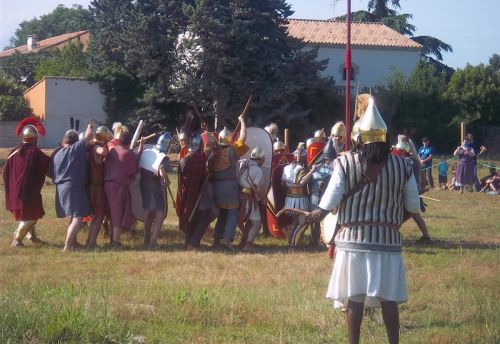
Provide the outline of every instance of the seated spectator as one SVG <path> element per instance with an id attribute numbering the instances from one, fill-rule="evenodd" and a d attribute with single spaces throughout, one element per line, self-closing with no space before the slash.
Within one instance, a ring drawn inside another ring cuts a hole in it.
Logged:
<path id="1" fill-rule="evenodd" d="M 493 166 L 489 168 L 489 174 L 486 176 L 482 178 L 481 177 L 480 184 L 480 190 L 483 190 L 486 185 L 486 181 L 491 178 L 496 176 L 496 170 L 495 166 Z"/>
<path id="2" fill-rule="evenodd" d="M 498 171 L 497 171 L 496 175 L 486 180 L 486 185 L 484 189 L 488 194 L 493 195 L 499 195 L 500 193 L 500 170 Z"/>

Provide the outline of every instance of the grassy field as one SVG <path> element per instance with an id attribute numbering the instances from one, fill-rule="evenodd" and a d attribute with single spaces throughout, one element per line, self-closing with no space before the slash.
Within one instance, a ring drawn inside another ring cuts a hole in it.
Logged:
<path id="1" fill-rule="evenodd" d="M 127 234 L 123 237 L 126 247 L 123 251 L 110 251 L 104 248 L 107 240 L 101 236 L 98 243 L 101 248 L 94 251 L 62 252 L 67 220 L 55 218 L 53 203 L 54 187 L 49 185 L 42 190 L 47 214 L 37 227 L 38 234 L 47 244 L 36 246 L 29 244 L 23 249 L 8 248 L 16 225 L 4 207 L 3 187 L 0 192 L 0 343 L 339 343 L 347 341 L 344 314 L 333 309 L 325 294 L 332 263 L 322 250 L 309 250 L 305 237 L 302 250 L 288 254 L 284 241 L 258 237 L 259 251 L 253 254 L 229 253 L 218 251 L 184 252 L 174 212 L 170 211 L 156 252 L 140 251 L 142 230 L 135 236 Z M 405 238 L 404 257 L 406 262 L 410 301 L 401 307 L 401 343 L 500 343 L 500 283 L 499 270 L 500 216 L 500 198 L 476 193 L 460 195 L 456 192 L 431 191 L 425 195 L 443 200 L 439 202 L 428 201 L 428 210 L 424 215 L 435 243 L 426 246 L 414 245 L 420 235 L 414 223 L 406 223 L 402 229 Z M 362 328 L 362 342 L 367 343 L 383 343 L 387 341 L 379 310 L 371 316 L 366 316 Z M 79 234 L 79 241 L 84 243 L 87 233 L 86 229 Z M 205 237 L 202 243 L 208 247 L 211 238 Z"/>

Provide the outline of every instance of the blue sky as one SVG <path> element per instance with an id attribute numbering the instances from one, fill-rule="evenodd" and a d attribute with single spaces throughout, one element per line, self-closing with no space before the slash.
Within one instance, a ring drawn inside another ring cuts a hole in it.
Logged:
<path id="1" fill-rule="evenodd" d="M 496 24 L 500 11 L 500 0 L 480 0 L 476 1 L 454 0 L 400 0 L 401 8 L 398 12 L 414 14 L 411 23 L 417 27 L 416 35 L 431 35 L 453 46 L 454 53 L 444 53 L 444 62 L 453 68 L 463 68 L 468 63 L 475 65 L 482 63 L 488 63 L 488 59 L 495 53 L 500 54 L 500 28 Z M 9 39 L 14 33 L 19 23 L 50 12 L 59 4 L 63 4 L 67 6 L 77 3 L 85 7 L 89 6 L 90 0 L 0 0 L 0 49 L 9 44 Z M 326 19 L 346 13 L 347 0 L 288 0 L 295 12 L 292 18 L 311 19 Z M 352 0 L 352 10 L 367 9 L 367 0 Z"/>

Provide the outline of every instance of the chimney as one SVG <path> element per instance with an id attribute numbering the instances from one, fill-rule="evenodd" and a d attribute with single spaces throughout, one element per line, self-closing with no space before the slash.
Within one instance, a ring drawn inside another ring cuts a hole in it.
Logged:
<path id="1" fill-rule="evenodd" d="M 27 38 L 27 48 L 29 52 L 37 47 L 37 36 L 35 35 L 28 35 Z"/>

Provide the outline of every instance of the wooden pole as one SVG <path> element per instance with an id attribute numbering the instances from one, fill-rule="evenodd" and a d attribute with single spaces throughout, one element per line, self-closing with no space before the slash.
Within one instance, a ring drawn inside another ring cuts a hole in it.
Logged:
<path id="1" fill-rule="evenodd" d="M 461 145 L 463 142 L 465 138 L 466 132 L 466 124 L 465 122 L 461 122 L 461 128 L 460 126 L 461 134 L 461 140 L 459 144 Z"/>
<path id="2" fill-rule="evenodd" d="M 147 136 L 142 138 L 145 141 L 158 135 L 160 133 L 154 133 L 152 134 L 151 134 Z M 137 140 L 136 139 L 136 143 L 139 143 L 141 139 Z"/>
<path id="3" fill-rule="evenodd" d="M 345 58 L 346 79 L 345 88 L 345 124 L 346 128 L 345 149 L 346 151 L 349 150 L 350 138 L 350 116 L 351 96 L 350 92 L 351 72 L 351 13 L 351 0 L 347 0 L 347 7 L 346 22 L 347 30 Z"/>
<path id="4" fill-rule="evenodd" d="M 289 147 L 289 130 L 290 129 L 286 128 L 284 130 L 284 143 L 286 147 Z"/>
<path id="5" fill-rule="evenodd" d="M 249 109 L 249 107 L 253 99 L 253 97 L 254 96 L 250 95 L 247 101 L 242 113 L 241 114 L 244 118 Z M 238 122 L 232 136 L 231 142 L 235 142 L 237 140 L 239 132 L 240 126 L 241 125 L 239 121 Z"/>

